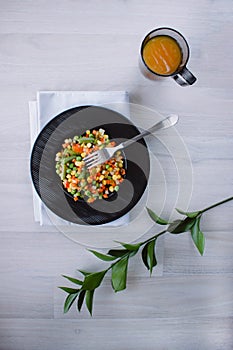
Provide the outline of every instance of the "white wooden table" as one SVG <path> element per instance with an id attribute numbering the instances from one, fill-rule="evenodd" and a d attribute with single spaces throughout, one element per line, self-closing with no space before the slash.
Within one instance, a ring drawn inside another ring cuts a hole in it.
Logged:
<path id="1" fill-rule="evenodd" d="M 34 222 L 29 167 L 30 147 L 28 101 L 34 99 L 37 90 L 128 90 L 131 101 L 157 110 L 164 114 L 175 112 L 181 116 L 177 129 L 184 140 L 192 159 L 194 184 L 190 206 L 190 210 L 200 209 L 232 194 L 233 170 L 233 124 L 232 71 L 233 53 L 232 46 L 233 12 L 231 0 L 215 1 L 208 0 L 174 1 L 163 0 L 129 1 L 80 1 L 64 0 L 54 1 L 0 0 L 0 53 L 1 167 L 0 288 L 0 350 L 69 349 L 133 349 L 212 350 L 233 348 L 232 328 L 233 292 L 233 240 L 232 235 L 233 219 L 231 202 L 205 214 L 202 225 L 207 240 L 205 256 L 200 258 L 187 233 L 180 236 L 166 235 L 160 256 L 161 273 L 150 278 L 138 259 L 131 263 L 127 289 L 121 293 L 113 294 L 108 279 L 96 293 L 93 319 L 84 310 L 80 315 L 73 312 L 63 317 L 62 308 L 64 293 L 56 288 L 64 283 L 61 274 L 76 275 L 76 268 L 97 268 L 101 265 L 81 246 L 72 242 L 55 229 L 40 226 Z M 191 47 L 190 69 L 199 79 L 193 87 L 181 88 L 171 79 L 157 83 L 145 79 L 138 70 L 138 52 L 141 41 L 147 32 L 162 25 L 175 28 L 185 35 Z"/>

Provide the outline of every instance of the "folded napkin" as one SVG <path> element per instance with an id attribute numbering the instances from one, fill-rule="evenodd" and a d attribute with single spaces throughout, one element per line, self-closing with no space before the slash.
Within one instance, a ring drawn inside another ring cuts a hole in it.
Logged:
<path id="1" fill-rule="evenodd" d="M 29 104 L 30 128 L 31 144 L 32 147 L 38 134 L 45 125 L 53 118 L 57 115 L 66 110 L 77 106 L 88 105 L 104 106 L 120 113 L 129 118 L 129 96 L 127 92 L 123 91 L 38 91 L 36 101 L 30 101 Z M 47 213 L 48 210 L 42 202 L 33 187 L 33 199 L 34 215 L 35 221 L 40 223 L 40 225 L 53 225 Z M 129 214 L 127 214 L 122 217 L 110 223 L 101 226 L 121 226 L 127 224 L 129 221 Z M 56 224 L 60 223 L 62 225 L 70 225 L 72 224 L 60 218 L 56 218 Z"/>

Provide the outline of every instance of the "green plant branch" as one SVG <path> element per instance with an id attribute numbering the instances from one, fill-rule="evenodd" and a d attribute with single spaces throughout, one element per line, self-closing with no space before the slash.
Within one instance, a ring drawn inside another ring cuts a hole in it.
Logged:
<path id="1" fill-rule="evenodd" d="M 166 230 L 163 231 L 153 236 L 142 242 L 140 242 L 140 244 L 141 246 L 149 242 L 154 239 L 156 239 L 160 236 L 166 233 L 168 231 Z"/>
<path id="2" fill-rule="evenodd" d="M 216 207 L 225 203 L 233 200 L 233 197 L 229 197 L 225 199 L 210 206 L 200 211 L 203 213 L 209 210 L 214 208 L 215 207 Z"/>
<path id="3" fill-rule="evenodd" d="M 68 294 L 68 295 L 64 303 L 64 313 L 68 312 L 73 303 L 77 300 L 77 309 L 80 313 L 84 300 L 85 300 L 88 311 L 92 315 L 94 292 L 101 284 L 107 272 L 111 271 L 111 281 L 113 290 L 116 292 L 126 289 L 128 264 L 130 259 L 137 254 L 139 250 L 143 247 L 141 254 L 142 260 L 146 268 L 150 271 L 151 276 L 153 269 L 157 264 L 156 255 L 156 243 L 158 238 L 167 232 L 171 234 L 179 234 L 185 232 L 190 232 L 193 241 L 200 254 L 203 255 L 205 246 L 205 238 L 203 233 L 200 228 L 200 223 L 203 213 L 225 203 L 233 200 L 233 197 L 229 197 L 208 207 L 198 211 L 192 212 L 185 212 L 179 209 L 175 210 L 186 217 L 182 220 L 176 220 L 170 223 L 160 217 L 150 209 L 148 207 L 147 210 L 148 214 L 153 221 L 160 225 L 165 225 L 166 229 L 141 242 L 134 244 L 119 242 L 123 249 L 111 249 L 105 254 L 92 250 L 88 250 L 98 258 L 106 262 L 111 262 L 107 269 L 97 272 L 88 272 L 80 270 L 79 271 L 84 277 L 82 280 L 67 276 L 63 276 L 79 288 L 59 287 L 61 289 Z"/>

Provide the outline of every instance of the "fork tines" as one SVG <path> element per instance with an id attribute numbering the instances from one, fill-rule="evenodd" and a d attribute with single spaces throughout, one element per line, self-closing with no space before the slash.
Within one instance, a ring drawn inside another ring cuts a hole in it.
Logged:
<path id="1" fill-rule="evenodd" d="M 99 162 L 100 160 L 99 153 L 100 152 L 96 151 L 92 153 L 87 156 L 83 159 L 87 168 L 90 168 L 96 166 Z"/>

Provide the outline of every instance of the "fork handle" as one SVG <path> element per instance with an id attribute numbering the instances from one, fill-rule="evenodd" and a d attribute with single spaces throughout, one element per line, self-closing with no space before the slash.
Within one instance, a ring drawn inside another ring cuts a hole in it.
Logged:
<path id="1" fill-rule="evenodd" d="M 168 128 L 174 125 L 178 122 L 178 115 L 172 114 L 168 116 L 168 117 L 152 126 L 152 127 L 144 131 L 130 139 L 121 143 L 120 145 L 116 146 L 119 149 L 125 148 L 129 146 L 135 142 L 146 136 L 151 134 L 154 132 L 159 130 Z"/>

